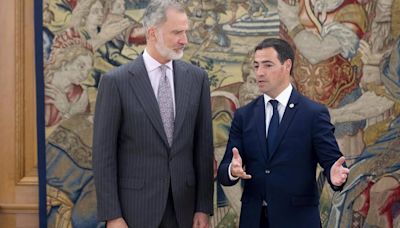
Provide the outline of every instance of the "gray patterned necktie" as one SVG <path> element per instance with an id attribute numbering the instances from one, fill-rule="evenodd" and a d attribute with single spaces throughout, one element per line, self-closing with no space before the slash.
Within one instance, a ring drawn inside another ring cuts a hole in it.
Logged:
<path id="1" fill-rule="evenodd" d="M 165 132 L 170 146 L 172 145 L 173 134 L 174 128 L 174 112 L 172 96 L 172 91 L 169 80 L 166 74 L 167 67 L 166 65 L 162 65 L 160 66 L 161 74 L 160 82 L 159 84 L 157 98 L 161 116 Z"/>

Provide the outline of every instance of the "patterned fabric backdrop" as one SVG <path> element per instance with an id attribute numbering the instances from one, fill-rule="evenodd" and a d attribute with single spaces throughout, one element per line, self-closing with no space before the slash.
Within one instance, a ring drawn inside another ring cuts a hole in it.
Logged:
<path id="1" fill-rule="evenodd" d="M 191 21 L 191 29 L 187 35 L 190 42 L 185 51 L 184 59 L 205 69 L 209 75 L 213 113 L 214 141 L 216 158 L 219 162 L 223 155 L 233 114 L 237 108 L 247 103 L 259 95 L 251 64 L 252 50 L 256 44 L 266 37 L 281 37 L 289 41 L 295 48 L 296 57 L 293 73 L 293 84 L 301 93 L 329 107 L 332 120 L 336 127 L 335 136 L 351 170 L 349 178 L 342 192 L 333 194 L 320 171 L 317 177 L 321 194 L 320 213 L 324 227 L 376 227 L 387 228 L 400 227 L 400 16 L 400 0 L 204 0 L 200 1 L 182 0 Z M 96 221 L 95 192 L 92 173 L 91 156 L 94 105 L 99 81 L 103 74 L 113 68 L 136 58 L 142 52 L 145 42 L 141 19 L 148 0 L 43 0 L 43 49 L 45 101 L 47 218 L 48 227 L 101 227 L 105 225 Z M 212 227 L 235 227 L 240 213 L 241 185 L 225 188 L 215 183 L 215 214 L 212 219 Z"/>

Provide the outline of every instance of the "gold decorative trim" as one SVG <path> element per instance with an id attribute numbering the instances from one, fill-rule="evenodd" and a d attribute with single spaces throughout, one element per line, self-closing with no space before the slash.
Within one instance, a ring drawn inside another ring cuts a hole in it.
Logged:
<path id="1" fill-rule="evenodd" d="M 25 49 L 25 40 L 33 37 L 27 38 L 25 32 L 25 1 L 21 0 L 16 0 L 16 6 L 15 19 L 16 23 L 15 34 L 15 103 L 16 130 L 15 128 L 16 168 L 16 172 L 15 181 L 17 185 L 38 185 L 38 180 L 36 167 L 32 167 L 32 171 L 26 164 L 26 153 L 34 153 L 36 144 L 34 145 L 27 145 L 26 135 L 27 131 L 32 131 L 32 129 L 26 129 L 27 113 L 26 107 L 28 102 L 35 102 L 35 97 L 31 97 L 33 100 L 26 100 L 26 92 L 27 88 L 26 83 L 26 64 L 25 60 L 26 56 Z"/>
<path id="2" fill-rule="evenodd" d="M 24 16 L 23 5 L 21 1 L 17 0 L 16 3 L 16 14 L 15 22 L 16 20 L 15 40 L 16 38 L 15 47 L 15 68 L 16 78 L 15 82 L 16 88 L 16 97 L 15 95 L 16 103 L 16 108 L 15 112 L 16 122 L 16 130 L 15 128 L 16 136 L 16 183 L 20 182 L 24 175 L 24 155 L 23 157 L 24 149 L 24 125 L 23 106 L 24 88 L 23 83 L 24 63 L 23 52 L 24 48 L 23 35 L 23 30 Z"/>
<path id="3" fill-rule="evenodd" d="M 11 214 L 36 214 L 39 212 L 39 208 L 37 204 L 0 204 L 0 214 L 6 213 Z"/>

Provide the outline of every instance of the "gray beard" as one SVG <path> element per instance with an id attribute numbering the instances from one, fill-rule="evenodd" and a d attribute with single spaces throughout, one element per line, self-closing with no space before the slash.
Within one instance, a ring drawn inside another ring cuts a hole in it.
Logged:
<path id="1" fill-rule="evenodd" d="M 160 41 L 156 43 L 155 47 L 162 57 L 172 60 L 177 60 L 182 58 L 183 56 L 183 51 L 182 51 L 179 53 L 177 53 L 171 49 L 167 48 L 163 43 L 163 41 Z"/>

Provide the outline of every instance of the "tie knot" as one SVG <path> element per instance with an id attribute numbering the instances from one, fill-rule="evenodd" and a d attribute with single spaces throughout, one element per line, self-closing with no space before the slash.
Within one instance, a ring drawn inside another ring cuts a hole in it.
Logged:
<path id="1" fill-rule="evenodd" d="M 161 75 L 164 76 L 166 75 L 166 71 L 168 67 L 165 65 L 160 65 L 160 67 Z"/>
<path id="2" fill-rule="evenodd" d="M 277 109 L 278 101 L 276 100 L 271 100 L 268 102 L 270 102 L 273 108 L 273 109 Z"/>

